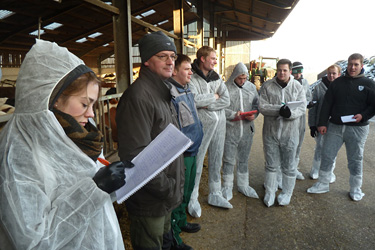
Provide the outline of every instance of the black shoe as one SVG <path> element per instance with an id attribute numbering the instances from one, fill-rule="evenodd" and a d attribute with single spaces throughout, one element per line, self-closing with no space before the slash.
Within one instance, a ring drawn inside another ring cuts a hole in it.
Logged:
<path id="1" fill-rule="evenodd" d="M 186 226 L 179 228 L 183 231 L 189 233 L 193 233 L 198 232 L 201 228 L 201 226 L 197 223 L 187 223 L 187 225 L 184 225 Z"/>
<path id="2" fill-rule="evenodd" d="M 193 248 L 191 246 L 187 245 L 186 244 L 182 242 L 180 245 L 177 245 L 172 248 L 175 250 L 193 250 Z"/>

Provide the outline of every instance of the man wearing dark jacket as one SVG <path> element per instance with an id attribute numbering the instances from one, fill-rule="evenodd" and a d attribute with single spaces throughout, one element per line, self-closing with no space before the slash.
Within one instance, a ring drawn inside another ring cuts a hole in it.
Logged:
<path id="1" fill-rule="evenodd" d="M 170 84 L 166 79 L 171 78 L 176 57 L 176 49 L 173 42 L 161 32 L 156 32 L 145 35 L 139 42 L 139 47 L 142 64 L 139 77 L 123 94 L 118 105 L 116 120 L 118 128 L 119 156 L 122 161 L 131 160 L 139 153 L 161 132 L 171 123 L 178 127 L 175 110 L 171 101 Z M 171 227 L 171 212 L 182 202 L 184 182 L 184 174 L 183 159 L 181 155 L 152 180 L 134 194 L 125 202 L 131 223 L 130 228 L 130 235 L 133 249 L 169 249 L 173 241 Z M 133 166 L 141 171 L 144 166 Z"/>
<path id="2" fill-rule="evenodd" d="M 352 200 L 357 201 L 361 200 L 364 195 L 361 189 L 363 172 L 363 155 L 364 147 L 369 131 L 369 120 L 375 113 L 375 109 L 368 97 L 375 88 L 375 82 L 364 76 L 363 61 L 363 56 L 357 53 L 351 55 L 348 59 L 348 66 L 344 76 L 338 78 L 331 83 L 325 95 L 318 123 L 318 132 L 325 136 L 322 151 L 322 156 L 318 182 L 306 191 L 309 193 L 325 193 L 329 191 L 329 185 L 333 164 L 340 148 L 345 143 L 347 153 L 350 176 L 349 180 L 350 188 L 349 194 Z"/>

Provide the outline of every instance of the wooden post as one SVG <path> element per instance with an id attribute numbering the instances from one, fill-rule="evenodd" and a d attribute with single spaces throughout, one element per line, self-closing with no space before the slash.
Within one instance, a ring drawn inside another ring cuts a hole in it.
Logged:
<path id="1" fill-rule="evenodd" d="M 203 21 L 203 1 L 197 1 L 197 10 L 199 18 L 197 22 L 197 44 L 198 48 L 201 48 L 204 44 L 204 38 Z"/>
<path id="2" fill-rule="evenodd" d="M 183 53 L 184 39 L 183 40 L 184 30 L 183 32 L 184 24 L 183 5 L 184 0 L 174 0 L 173 13 L 173 22 L 174 34 L 180 38 L 174 40 L 177 51 L 177 53 Z"/>
<path id="3" fill-rule="evenodd" d="M 116 80 L 117 93 L 122 93 L 129 87 L 132 82 L 133 71 L 132 62 L 132 46 L 131 13 L 131 0 L 113 0 L 113 5 L 119 9 L 120 11 L 119 15 L 115 15 L 113 18 L 113 22 L 114 28 L 113 27 L 115 47 L 114 45 L 115 58 Z"/>

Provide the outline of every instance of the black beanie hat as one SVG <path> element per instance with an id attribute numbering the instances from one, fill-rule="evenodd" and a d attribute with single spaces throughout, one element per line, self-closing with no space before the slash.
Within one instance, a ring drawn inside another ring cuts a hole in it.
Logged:
<path id="1" fill-rule="evenodd" d="M 149 34 L 144 35 L 140 40 L 139 43 L 139 50 L 141 58 L 142 63 L 146 62 L 147 61 L 154 55 L 161 51 L 173 51 L 177 54 L 176 48 L 173 42 L 161 31 L 157 31 Z"/>
<path id="2" fill-rule="evenodd" d="M 303 66 L 301 62 L 295 61 L 297 62 L 293 62 L 292 67 L 292 74 L 302 73 L 303 71 Z"/>

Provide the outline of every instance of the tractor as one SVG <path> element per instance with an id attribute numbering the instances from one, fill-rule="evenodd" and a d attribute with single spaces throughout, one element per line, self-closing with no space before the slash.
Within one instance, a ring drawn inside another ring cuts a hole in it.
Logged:
<path id="1" fill-rule="evenodd" d="M 258 91 L 263 83 L 264 82 L 274 77 L 276 73 L 276 65 L 279 59 L 279 58 L 268 57 L 264 57 L 260 56 L 259 59 L 251 61 L 250 64 L 250 81 L 255 84 L 256 87 Z"/>

